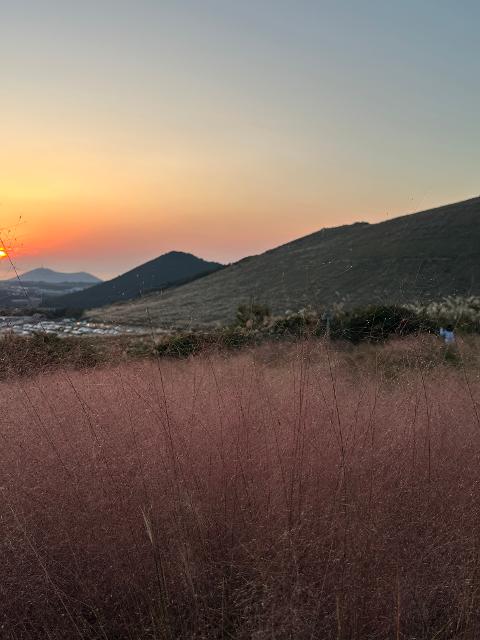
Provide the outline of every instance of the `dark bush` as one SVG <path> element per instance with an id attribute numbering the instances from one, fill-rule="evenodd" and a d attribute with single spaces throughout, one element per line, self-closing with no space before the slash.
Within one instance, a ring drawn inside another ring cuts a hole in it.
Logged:
<path id="1" fill-rule="evenodd" d="M 266 306 L 258 303 L 250 302 L 251 303 L 238 305 L 235 325 L 242 327 L 253 328 L 261 326 L 271 315 L 270 309 Z"/>
<path id="2" fill-rule="evenodd" d="M 282 336 L 291 336 L 298 337 L 317 334 L 319 326 L 324 324 L 317 316 L 300 313 L 296 313 L 274 320 L 270 327 L 270 332 L 275 335 Z"/>
<path id="3" fill-rule="evenodd" d="M 181 333 L 165 337 L 156 347 L 156 351 L 157 355 L 178 358 L 187 358 L 209 349 L 236 349 L 256 343 L 254 333 L 234 327 L 214 332 L 202 332 L 194 331 Z"/>
<path id="4" fill-rule="evenodd" d="M 363 341 L 372 342 L 382 342 L 393 336 L 399 337 L 426 332 L 430 333 L 435 331 L 436 327 L 432 321 L 418 315 L 412 310 L 396 305 L 388 306 L 372 306 L 353 310 L 339 315 L 332 319 L 331 328 L 331 337 L 335 339 L 345 339 L 353 343 L 358 343 Z"/>
<path id="5" fill-rule="evenodd" d="M 261 336 L 256 335 L 254 332 L 237 327 L 232 328 L 227 328 L 221 331 L 219 335 L 219 343 L 224 347 L 230 349 L 236 349 L 251 345 L 259 341 Z"/>
<path id="6" fill-rule="evenodd" d="M 213 334 L 194 332 L 186 332 L 167 337 L 160 342 L 156 347 L 156 351 L 158 355 L 181 358 L 185 358 L 198 353 L 215 342 Z"/>

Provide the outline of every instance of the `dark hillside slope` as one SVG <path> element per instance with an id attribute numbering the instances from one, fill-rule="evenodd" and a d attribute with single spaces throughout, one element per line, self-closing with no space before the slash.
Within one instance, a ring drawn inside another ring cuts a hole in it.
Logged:
<path id="1" fill-rule="evenodd" d="M 55 298 L 50 303 L 56 307 L 87 309 L 132 299 L 151 291 L 169 287 L 173 284 L 186 281 L 221 268 L 219 263 L 209 262 L 187 253 L 172 251 L 131 270 L 115 278 L 82 291 Z"/>
<path id="2" fill-rule="evenodd" d="M 232 321 L 238 304 L 254 299 L 269 306 L 275 314 L 308 306 L 329 306 L 338 302 L 351 306 L 375 303 L 401 303 L 422 299 L 433 299 L 452 294 L 480 294 L 480 197 L 470 200 L 400 217 L 376 224 L 362 223 L 322 230 L 256 256 L 245 259 L 205 278 L 157 295 L 149 296 L 142 301 L 92 312 L 91 317 L 124 322 L 144 323 L 147 305 L 149 314 L 159 326 L 207 325 Z"/>

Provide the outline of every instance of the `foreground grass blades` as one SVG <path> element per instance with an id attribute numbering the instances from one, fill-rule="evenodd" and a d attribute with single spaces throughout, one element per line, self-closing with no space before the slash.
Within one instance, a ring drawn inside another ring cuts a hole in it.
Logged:
<path id="1" fill-rule="evenodd" d="M 152 360 L 78 372 L 66 371 L 2 384 L 2 465 L 0 473 L 1 531 L 0 622 L 2 639 L 263 638 L 477 638 L 479 627 L 480 443 L 478 357 L 476 342 L 468 349 L 469 367 L 444 365 L 442 348 L 413 338 L 398 344 L 335 352 L 323 341 L 263 346 L 233 354 L 205 354 L 186 361 Z"/>

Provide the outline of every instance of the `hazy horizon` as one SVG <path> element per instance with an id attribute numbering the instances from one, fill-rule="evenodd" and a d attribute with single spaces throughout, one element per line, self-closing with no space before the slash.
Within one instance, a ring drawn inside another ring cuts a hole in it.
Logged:
<path id="1" fill-rule="evenodd" d="M 319 229 L 364 220 L 372 222 L 465 199 L 477 193 L 480 151 L 478 66 L 480 47 L 477 31 L 480 8 L 475 2 L 405 2 L 398 6 L 377 2 L 235 2 L 215 0 L 155 3 L 150 0 L 70 3 L 64 1 L 2 3 L 0 29 L 2 119 L 0 123 L 0 233 L 20 272 L 43 265 L 61 271 L 87 270 L 105 279 L 173 249 L 226 263 L 263 251 Z M 12 276 L 7 260 L 0 263 L 0 279 Z"/>

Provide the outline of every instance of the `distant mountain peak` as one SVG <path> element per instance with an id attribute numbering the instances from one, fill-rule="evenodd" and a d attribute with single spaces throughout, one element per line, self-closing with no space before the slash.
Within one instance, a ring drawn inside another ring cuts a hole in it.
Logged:
<path id="1" fill-rule="evenodd" d="M 51 284 L 70 283 L 80 283 L 97 284 L 103 281 L 93 275 L 86 272 L 79 272 L 69 273 L 59 272 L 49 268 L 40 267 L 21 274 L 20 279 L 25 282 L 42 282 Z M 12 278 L 8 281 L 13 282 L 17 280 L 16 278 Z"/>
<path id="2" fill-rule="evenodd" d="M 138 266 L 110 280 L 101 283 L 86 290 L 69 294 L 57 298 L 51 303 L 57 306 L 85 309 L 133 299 L 156 290 L 163 290 L 191 280 L 219 269 L 224 265 L 214 262 L 209 262 L 189 253 L 173 250 Z"/>

